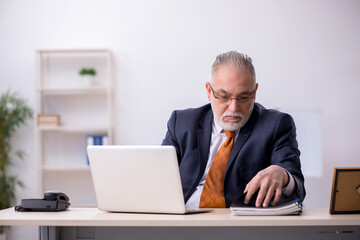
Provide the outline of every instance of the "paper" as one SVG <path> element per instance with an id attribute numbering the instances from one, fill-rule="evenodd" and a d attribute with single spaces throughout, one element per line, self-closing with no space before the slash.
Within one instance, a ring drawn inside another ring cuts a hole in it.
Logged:
<path id="1" fill-rule="evenodd" d="M 255 202 L 257 195 L 253 196 L 249 204 L 244 204 L 244 201 L 246 194 L 242 194 L 240 197 L 233 202 L 230 208 L 231 211 L 231 215 L 235 216 L 240 215 L 269 215 L 273 216 L 278 215 L 298 215 L 302 213 L 302 205 L 296 197 L 288 198 L 282 198 L 276 206 L 271 206 L 265 207 L 255 207 Z"/>
<path id="2" fill-rule="evenodd" d="M 284 205 L 272 207 L 265 207 L 267 208 L 262 207 L 256 208 L 258 207 L 231 207 L 231 215 L 261 215 L 265 216 L 267 215 L 271 216 L 278 215 L 298 215 L 302 213 L 302 205 L 299 201 L 295 201 Z"/>

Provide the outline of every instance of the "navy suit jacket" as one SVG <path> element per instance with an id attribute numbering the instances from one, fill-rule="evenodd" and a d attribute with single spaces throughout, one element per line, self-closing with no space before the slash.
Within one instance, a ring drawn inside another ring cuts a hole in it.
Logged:
<path id="1" fill-rule="evenodd" d="M 236 140 L 228 161 L 226 168 L 224 183 L 224 191 L 226 207 L 229 207 L 234 200 L 243 193 L 246 185 L 259 171 L 271 165 L 278 165 L 286 169 L 295 178 L 295 193 L 302 202 L 305 196 L 304 179 L 301 169 L 298 146 L 296 138 L 296 130 L 294 122 L 290 115 L 274 110 L 268 110 L 256 102 L 253 111 L 247 123 L 242 127 Z M 185 202 L 189 199 L 198 185 L 204 173 L 207 164 L 209 153 L 212 130 L 213 114 L 211 106 L 212 105 L 208 104 L 198 108 L 174 111 L 171 116 L 168 122 L 168 130 L 164 139 L 161 145 L 171 145 L 176 148 Z"/>

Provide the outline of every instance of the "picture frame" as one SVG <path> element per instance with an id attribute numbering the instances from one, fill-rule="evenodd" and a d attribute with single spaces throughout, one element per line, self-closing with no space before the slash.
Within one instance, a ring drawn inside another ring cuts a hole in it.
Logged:
<path id="1" fill-rule="evenodd" d="M 329 213 L 332 214 L 353 214 L 360 213 L 360 167 L 348 168 L 334 168 L 333 180 L 332 187 L 330 204 Z"/>

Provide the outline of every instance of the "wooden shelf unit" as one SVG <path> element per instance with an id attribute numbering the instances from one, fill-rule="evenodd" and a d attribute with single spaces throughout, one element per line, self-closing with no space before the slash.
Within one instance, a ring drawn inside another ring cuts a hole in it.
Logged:
<path id="1" fill-rule="evenodd" d="M 35 125 L 37 169 L 37 180 L 38 194 L 41 198 L 45 191 L 53 190 L 62 191 L 68 195 L 72 206 L 96 206 L 96 200 L 86 153 L 86 138 L 90 135 L 107 135 L 109 144 L 113 143 L 113 105 L 112 101 L 113 77 L 112 55 L 110 51 L 105 49 L 93 49 L 81 50 L 41 50 L 37 51 L 36 99 L 35 116 L 39 114 L 55 114 L 60 116 L 60 124 L 56 126 Z M 78 71 L 83 67 L 95 69 L 97 73 L 92 85 L 83 85 Z"/>

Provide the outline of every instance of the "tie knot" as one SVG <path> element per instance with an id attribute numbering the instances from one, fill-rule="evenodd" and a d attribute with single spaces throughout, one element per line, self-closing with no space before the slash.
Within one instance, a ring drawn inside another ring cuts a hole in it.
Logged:
<path id="1" fill-rule="evenodd" d="M 226 134 L 227 138 L 233 138 L 235 135 L 235 131 L 232 131 L 224 130 L 225 134 Z"/>

